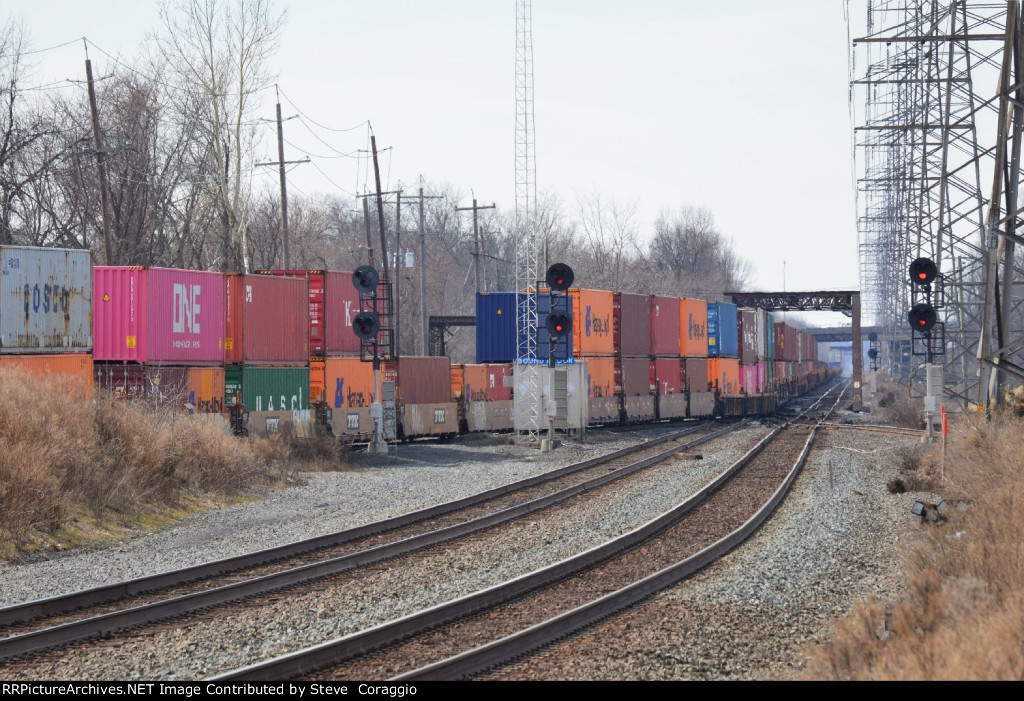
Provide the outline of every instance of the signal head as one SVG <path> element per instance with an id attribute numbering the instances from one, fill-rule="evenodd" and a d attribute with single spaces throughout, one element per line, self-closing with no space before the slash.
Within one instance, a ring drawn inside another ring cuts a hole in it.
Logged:
<path id="1" fill-rule="evenodd" d="M 873 343 L 877 342 L 878 338 L 878 337 L 876 332 L 873 332 L 869 333 L 869 342 Z"/>
<path id="2" fill-rule="evenodd" d="M 926 333 L 930 331 L 937 321 L 937 315 L 934 308 L 930 305 L 926 303 L 919 303 L 914 305 L 908 314 L 908 320 L 912 327 L 919 332 Z"/>
<path id="3" fill-rule="evenodd" d="M 572 268 L 566 264 L 562 263 L 557 263 L 550 266 L 547 270 L 545 279 L 550 289 L 560 292 L 564 292 L 570 288 L 574 280 L 574 274 Z"/>
<path id="4" fill-rule="evenodd" d="M 357 337 L 364 341 L 374 339 L 379 332 L 380 328 L 379 315 L 375 312 L 360 312 L 353 320 L 352 327 Z"/>
<path id="5" fill-rule="evenodd" d="M 545 326 L 549 334 L 553 338 L 563 338 L 568 336 L 572 331 L 573 320 L 571 314 L 555 313 L 548 314 Z"/>
<path id="6" fill-rule="evenodd" d="M 935 278 L 938 272 L 935 264 L 930 258 L 922 257 L 915 260 L 910 264 L 909 271 L 912 284 L 921 285 L 929 285 Z"/>
<path id="7" fill-rule="evenodd" d="M 875 360 L 877 358 L 878 354 L 878 353 L 877 349 L 872 348 L 868 350 L 868 356 L 871 360 Z"/>
<path id="8" fill-rule="evenodd" d="M 359 267 L 352 273 L 352 280 L 354 286 L 360 295 L 370 295 L 374 294 L 377 288 L 379 280 L 379 276 L 376 270 L 372 266 L 364 265 Z"/>

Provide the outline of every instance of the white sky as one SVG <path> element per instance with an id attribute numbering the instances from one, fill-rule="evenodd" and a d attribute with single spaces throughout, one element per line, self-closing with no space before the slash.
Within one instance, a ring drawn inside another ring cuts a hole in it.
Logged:
<path id="1" fill-rule="evenodd" d="M 533 0 L 538 186 L 561 196 L 568 209 L 582 191 L 625 203 L 636 201 L 642 238 L 650 237 L 659 209 L 687 204 L 705 205 L 755 269 L 754 289 L 776 290 L 784 286 L 790 290 L 858 288 L 855 208 L 848 99 L 848 39 L 843 0 Z M 282 91 L 306 116 L 336 130 L 371 120 L 379 147 L 393 148 L 382 156 L 384 175 L 413 188 L 419 176 L 460 187 L 469 205 L 471 187 L 481 202 L 514 208 L 515 0 L 293 0 L 275 64 Z M 103 51 L 129 59 L 157 20 L 157 4 L 148 0 L 4 0 L 0 13 L 25 20 L 36 50 L 85 36 Z M 301 193 L 362 189 L 365 176 L 352 158 L 316 158 L 366 148 L 366 128 L 348 132 L 317 131 L 330 148 L 312 137 L 298 119 L 285 123 L 286 159 L 300 159 L 308 152 L 330 180 L 309 164 L 294 167 L 288 185 Z M 33 84 L 84 78 L 84 49 L 80 43 L 34 55 Z M 95 74 L 109 73 L 110 60 L 91 48 Z M 850 35 L 859 37 L 864 20 L 856 2 Z M 276 144 L 268 140 L 261 160 L 276 160 Z M 272 89 L 261 117 L 274 116 Z M 282 99 L 285 118 L 298 110 Z M 263 176 L 274 183 L 276 170 Z M 838 314 L 823 321 L 840 323 Z"/>

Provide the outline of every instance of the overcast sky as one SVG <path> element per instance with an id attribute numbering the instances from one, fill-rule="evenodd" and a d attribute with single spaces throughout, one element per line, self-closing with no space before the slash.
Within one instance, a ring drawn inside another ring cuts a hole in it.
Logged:
<path id="1" fill-rule="evenodd" d="M 688 204 L 706 206 L 755 269 L 754 288 L 773 291 L 784 286 L 791 291 L 858 287 L 855 208 L 848 101 L 847 27 L 843 0 L 629 0 L 533 0 L 538 186 L 571 206 L 580 192 L 594 192 L 623 204 L 636 202 L 641 236 L 648 239 L 660 209 Z M 515 0 L 292 0 L 275 68 L 279 74 L 284 116 L 304 113 L 308 123 L 341 130 L 370 120 L 380 148 L 391 147 L 381 161 L 391 185 L 415 186 L 418 175 L 462 188 L 468 205 L 471 187 L 480 201 L 514 207 Z M 130 60 L 149 31 L 158 25 L 157 4 L 146 0 L 4 0 L 0 12 L 25 20 L 36 50 L 85 37 L 107 53 Z M 288 183 L 297 193 L 363 189 L 366 161 L 335 156 L 367 147 L 366 127 L 343 133 L 314 127 L 315 135 L 297 118 L 285 124 L 286 160 L 311 156 L 316 164 L 293 167 Z M 84 51 L 81 42 L 34 55 L 33 84 L 84 78 Z M 95 74 L 109 73 L 110 59 L 91 48 Z M 849 33 L 859 37 L 864 20 L 857 9 Z M 276 145 L 268 140 L 263 157 L 276 161 Z M 272 89 L 262 116 L 274 116 Z"/>

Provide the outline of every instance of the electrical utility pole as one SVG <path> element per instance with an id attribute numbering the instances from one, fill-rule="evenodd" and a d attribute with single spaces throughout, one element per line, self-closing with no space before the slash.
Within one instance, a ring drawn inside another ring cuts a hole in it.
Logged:
<path id="1" fill-rule="evenodd" d="M 424 203 L 425 199 L 442 199 L 441 195 L 425 196 L 423 187 L 418 187 L 418 196 L 407 197 L 406 200 L 417 200 L 419 207 L 418 233 L 419 237 L 419 281 L 420 303 L 420 327 L 421 332 L 420 355 L 424 356 L 428 355 L 428 337 L 429 333 L 426 296 L 426 267 L 425 244 L 425 224 Z"/>
<path id="2" fill-rule="evenodd" d="M 112 246 L 108 196 L 108 185 L 105 164 L 105 158 L 106 154 L 103 148 L 91 64 L 90 60 L 86 57 L 85 64 L 96 157 L 99 175 L 100 195 L 105 254 L 105 263 L 113 266 Z M 87 44 L 86 46 L 86 55 L 88 56 Z"/>
<path id="3" fill-rule="evenodd" d="M 474 259 L 476 290 L 478 295 L 482 292 L 480 258 L 480 243 L 478 221 L 478 211 L 486 209 L 495 209 L 496 205 L 493 203 L 489 206 L 478 206 L 474 197 L 472 207 L 458 208 L 454 211 L 473 211 L 473 224 L 475 248 L 474 249 Z"/>
<path id="4" fill-rule="evenodd" d="M 276 119 L 278 139 L 278 162 L 271 162 L 257 163 L 256 166 L 279 166 L 282 224 L 281 229 L 283 253 L 283 269 L 291 269 L 286 182 L 286 171 L 285 166 L 289 164 L 306 163 L 310 162 L 310 158 L 298 161 L 285 161 L 284 154 L 283 123 L 279 93 L 276 105 Z"/>

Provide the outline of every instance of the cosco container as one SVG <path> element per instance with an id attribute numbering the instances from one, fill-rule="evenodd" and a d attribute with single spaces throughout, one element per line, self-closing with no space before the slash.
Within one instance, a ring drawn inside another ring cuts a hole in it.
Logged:
<path id="1" fill-rule="evenodd" d="M 650 356 L 650 299 L 648 295 L 624 293 L 614 293 L 613 304 L 613 346 L 615 355 L 628 356 Z"/>
<path id="2" fill-rule="evenodd" d="M 228 407 L 232 406 L 239 390 L 241 390 L 241 402 L 251 412 L 300 412 L 309 410 L 310 371 L 308 367 L 267 367 L 230 365 L 225 368 L 225 402 Z"/>
<path id="3" fill-rule="evenodd" d="M 681 345 L 681 355 L 687 357 L 707 357 L 708 352 L 707 331 L 707 310 L 708 306 L 705 300 L 687 298 L 681 300 L 680 307 Z"/>
<path id="4" fill-rule="evenodd" d="M 352 329 L 352 321 L 359 311 L 359 296 L 352 282 L 352 272 L 316 270 L 274 270 L 257 272 L 261 275 L 273 275 L 305 278 L 308 282 L 308 310 L 309 354 L 315 356 L 359 355 L 360 341 Z"/>
<path id="5" fill-rule="evenodd" d="M 92 379 L 93 357 L 86 353 L 70 353 L 54 355 L 38 354 L 20 356 L 16 355 L 0 355 L 0 371 L 27 374 L 39 379 L 58 377 L 70 378 L 77 387 L 81 398 L 86 399 L 90 398 L 92 393 Z"/>
<path id="6" fill-rule="evenodd" d="M 651 355 L 658 356 L 679 357 L 681 349 L 681 320 L 681 299 L 671 297 L 651 296 L 649 304 L 651 339 Z"/>
<path id="7" fill-rule="evenodd" d="M 516 326 L 517 302 L 518 295 L 513 292 L 495 292 L 497 293 L 478 294 L 476 300 L 476 363 L 506 363 L 514 361 L 517 356 Z"/>
<path id="8" fill-rule="evenodd" d="M 225 275 L 225 363 L 230 364 L 236 363 L 302 365 L 309 361 L 309 297 L 306 279 L 258 275 Z"/>
<path id="9" fill-rule="evenodd" d="M 709 357 L 721 357 L 736 358 L 738 353 L 737 318 L 737 305 L 726 303 L 708 303 L 708 322 L 707 333 Z"/>
<path id="10" fill-rule="evenodd" d="M 93 292 L 93 276 L 90 253 L 86 250 L 0 246 L 0 352 L 8 354 L 87 352 L 93 348 L 92 308 Z"/>
<path id="11" fill-rule="evenodd" d="M 152 399 L 156 402 L 184 408 L 190 413 L 222 413 L 225 409 L 225 370 L 220 367 L 206 367 L 196 368 L 149 366 L 119 363 L 97 363 L 94 367 L 95 386 L 98 390 L 119 396 Z"/>
<path id="12" fill-rule="evenodd" d="M 428 357 L 402 356 L 398 360 L 385 363 L 383 367 L 382 380 L 395 382 L 397 399 L 404 404 L 430 404 L 447 403 L 451 401 L 450 372 L 450 360 L 446 357 Z"/>
<path id="13" fill-rule="evenodd" d="M 223 274 L 214 272 L 139 267 L 97 266 L 94 270 L 94 357 L 96 361 L 124 361 L 148 364 L 195 365 L 222 365 L 224 361 L 224 333 L 225 315 Z"/>

